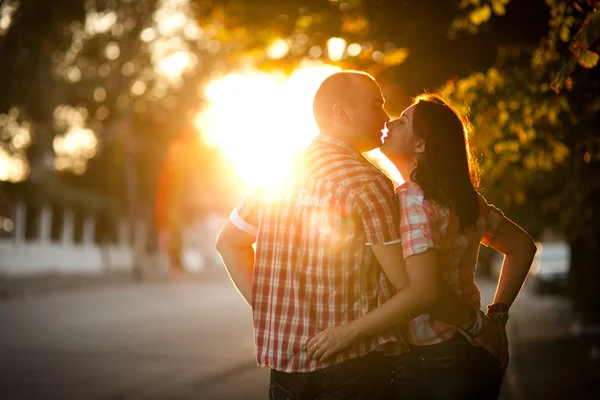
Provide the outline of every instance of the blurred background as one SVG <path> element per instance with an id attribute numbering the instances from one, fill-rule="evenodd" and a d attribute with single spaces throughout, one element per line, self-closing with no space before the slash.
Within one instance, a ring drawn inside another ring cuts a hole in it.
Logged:
<path id="1" fill-rule="evenodd" d="M 538 253 L 525 289 L 515 304 L 509 324 L 512 358 L 503 389 L 503 399 L 595 399 L 600 393 L 600 73 L 600 0 L 513 0 L 87 0 L 1 0 L 0 5 L 0 382 L 1 399 L 266 399 L 269 372 L 255 367 L 250 310 L 232 286 L 213 247 L 217 232 L 250 186 L 276 183 L 283 179 L 293 156 L 319 134 L 312 116 L 312 97 L 325 76 L 343 69 L 361 69 L 374 75 L 382 87 L 388 113 L 395 117 L 422 91 L 439 91 L 472 119 L 470 138 L 481 167 L 483 195 L 529 232 L 538 243 Z M 502 258 L 492 250 L 482 248 L 477 279 L 486 305 L 492 298 Z M 377 149 L 367 155 L 398 184 L 401 179 Z"/>

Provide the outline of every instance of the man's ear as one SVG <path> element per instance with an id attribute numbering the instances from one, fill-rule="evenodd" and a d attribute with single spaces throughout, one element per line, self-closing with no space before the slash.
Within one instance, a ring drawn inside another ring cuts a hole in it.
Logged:
<path id="1" fill-rule="evenodd" d="M 333 111 L 334 117 L 336 121 L 343 125 L 347 125 L 350 121 L 350 117 L 347 109 L 344 105 L 340 103 L 336 103 L 333 107 Z"/>

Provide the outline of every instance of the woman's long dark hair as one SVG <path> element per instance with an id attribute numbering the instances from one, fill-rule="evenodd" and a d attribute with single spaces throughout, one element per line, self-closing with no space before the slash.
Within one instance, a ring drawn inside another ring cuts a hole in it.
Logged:
<path id="1" fill-rule="evenodd" d="M 425 151 L 419 159 L 411 177 L 422 189 L 426 196 L 439 204 L 455 211 L 459 221 L 459 231 L 475 226 L 480 211 L 477 190 L 479 183 L 478 169 L 470 150 L 468 132 L 470 125 L 468 120 L 436 94 L 424 94 L 415 99 L 415 107 L 413 117 L 413 128 L 416 136 L 423 139 L 425 143 Z"/>

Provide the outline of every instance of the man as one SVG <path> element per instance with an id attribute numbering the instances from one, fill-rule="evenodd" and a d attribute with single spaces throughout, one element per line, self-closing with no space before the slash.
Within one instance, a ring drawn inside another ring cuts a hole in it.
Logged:
<path id="1" fill-rule="evenodd" d="M 236 287 L 252 307 L 257 359 L 258 365 L 271 368 L 270 399 L 331 399 L 382 398 L 390 378 L 390 366 L 382 350 L 391 344 L 397 352 L 405 349 L 401 338 L 394 331 L 366 337 L 323 363 L 310 357 L 306 347 L 310 338 L 326 328 L 346 323 L 374 309 L 407 283 L 401 249 L 398 212 L 392 182 L 360 154 L 382 145 L 382 132 L 389 117 L 383 108 L 384 102 L 379 86 L 371 76 L 362 72 L 346 71 L 331 75 L 321 85 L 314 98 L 314 114 L 321 133 L 301 155 L 294 166 L 292 174 L 281 193 L 252 191 L 232 213 L 217 239 L 217 248 Z M 382 279 L 382 268 L 390 281 Z"/>

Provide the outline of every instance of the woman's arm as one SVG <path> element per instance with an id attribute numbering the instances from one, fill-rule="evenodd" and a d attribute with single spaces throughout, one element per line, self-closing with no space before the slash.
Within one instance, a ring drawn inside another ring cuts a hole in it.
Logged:
<path id="1" fill-rule="evenodd" d="M 511 306 L 522 288 L 531 266 L 537 248 L 529 235 L 511 220 L 504 218 L 500 224 L 493 240 L 490 245 L 497 250 L 505 255 L 505 257 L 500 274 L 496 291 L 493 302 L 496 303 L 501 303 L 509 307 Z"/>
<path id="2" fill-rule="evenodd" d="M 377 309 L 350 323 L 351 327 L 356 330 L 356 336 L 361 337 L 380 333 L 407 322 L 426 312 L 435 318 L 457 326 L 465 326 L 474 316 L 473 307 L 460 299 L 443 281 L 441 277 L 440 255 L 438 250 L 430 249 L 423 253 L 408 257 L 404 262 L 407 277 L 403 280 L 396 278 L 399 268 L 398 263 L 387 262 L 386 255 L 378 246 L 372 246 L 373 251 L 381 265 L 384 272 L 390 281 L 399 291 L 395 296 Z"/>
<path id="3" fill-rule="evenodd" d="M 311 339 L 308 344 L 309 357 L 323 361 L 347 347 L 353 342 L 360 338 L 372 335 L 395 328 L 413 319 L 427 311 L 438 303 L 446 302 L 437 309 L 441 312 L 441 319 L 460 326 L 468 322 L 473 315 L 473 309 L 461 300 L 442 282 L 440 274 L 439 253 L 436 249 L 430 249 L 423 253 L 408 257 L 405 261 L 407 279 L 398 273 L 399 265 L 395 257 L 396 253 L 391 246 L 373 245 L 372 249 L 388 278 L 398 288 L 402 288 L 390 299 L 376 309 L 343 326 L 331 327 L 321 332 Z"/>

